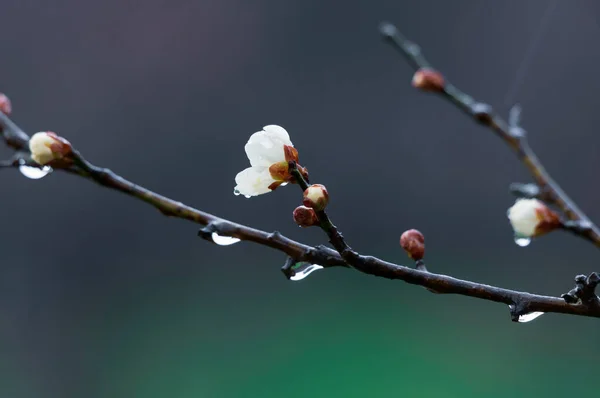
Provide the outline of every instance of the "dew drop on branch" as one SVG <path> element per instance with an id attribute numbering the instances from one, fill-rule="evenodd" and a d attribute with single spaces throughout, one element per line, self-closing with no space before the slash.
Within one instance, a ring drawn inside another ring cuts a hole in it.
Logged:
<path id="1" fill-rule="evenodd" d="M 524 323 L 532 321 L 536 319 L 542 315 L 544 315 L 544 312 L 533 312 L 529 313 L 522 315 L 519 316 L 518 321 L 520 323 Z"/>
<path id="2" fill-rule="evenodd" d="M 22 174 L 24 176 L 30 179 L 40 179 L 51 173 L 53 171 L 51 167 L 47 166 L 43 166 L 42 168 L 35 167 L 23 165 L 19 166 L 19 170 Z"/>
<path id="3" fill-rule="evenodd" d="M 225 246 L 227 246 L 232 245 L 241 241 L 239 238 L 232 237 L 226 236 L 222 236 L 215 232 L 212 232 L 211 236 L 214 243 L 218 245 Z"/>
<path id="4" fill-rule="evenodd" d="M 305 264 L 298 267 L 299 268 L 294 268 L 295 275 L 291 276 L 290 280 L 294 281 L 298 281 L 304 279 L 309 276 L 313 272 L 318 270 L 323 269 L 323 267 L 319 265 L 315 264 Z"/>

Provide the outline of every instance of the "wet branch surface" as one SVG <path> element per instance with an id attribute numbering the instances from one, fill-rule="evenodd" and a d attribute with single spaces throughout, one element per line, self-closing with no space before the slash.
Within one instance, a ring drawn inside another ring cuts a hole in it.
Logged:
<path id="1" fill-rule="evenodd" d="M 278 250 L 287 255 L 287 260 L 282 269 L 288 278 L 293 279 L 297 263 L 317 264 L 325 268 L 340 266 L 355 269 L 363 273 L 418 285 L 436 293 L 457 294 L 509 305 L 511 320 L 518 321 L 520 316 L 535 312 L 570 314 L 591 317 L 600 317 L 600 301 L 594 291 L 600 279 L 595 272 L 588 276 L 580 275 L 576 277 L 576 287 L 560 297 L 546 296 L 517 291 L 459 279 L 426 271 L 423 261 L 417 261 L 414 268 L 392 263 L 370 256 L 361 255 L 352 249 L 324 211 L 316 212 L 321 226 L 335 250 L 325 246 L 309 246 L 288 238 L 277 232 L 266 232 L 221 218 L 161 195 L 125 179 L 108 169 L 95 166 L 88 161 L 75 149 L 68 161 L 52 165 L 55 169 L 74 174 L 103 186 L 126 194 L 149 204 L 166 216 L 184 219 L 201 225 L 199 236 L 214 243 L 214 234 L 252 242 Z M 533 186 L 520 185 L 513 187 L 517 195 L 539 197 L 562 210 L 567 219 L 564 228 L 600 246 L 600 233 L 598 229 L 548 175 L 525 140 L 524 131 L 518 127 L 518 117 L 513 115 L 513 123 L 509 124 L 494 114 L 489 106 L 475 101 L 448 83 L 441 94 L 476 120 L 494 130 L 518 155 L 531 172 L 537 185 Z M 15 150 L 14 158 L 0 162 L 0 168 L 14 168 L 26 165 L 36 166 L 30 157 L 28 146 L 29 136 L 18 127 L 8 116 L 0 112 L 0 132 L 6 144 Z M 406 39 L 391 24 L 382 25 L 382 32 L 389 41 L 404 54 L 415 69 L 430 67 L 417 46 Z M 298 171 L 294 162 L 289 162 L 290 171 L 303 191 L 309 184 Z"/>

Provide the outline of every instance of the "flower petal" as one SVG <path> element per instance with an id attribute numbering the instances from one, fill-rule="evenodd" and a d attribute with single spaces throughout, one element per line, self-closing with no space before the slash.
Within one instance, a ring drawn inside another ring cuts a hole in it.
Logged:
<path id="1" fill-rule="evenodd" d="M 293 146 L 290 140 L 289 134 L 287 132 L 283 127 L 276 125 L 268 125 L 263 127 L 263 130 L 274 140 L 278 140 L 282 142 L 286 145 Z"/>
<path id="2" fill-rule="evenodd" d="M 276 181 L 271 176 L 268 169 L 254 167 L 250 167 L 242 171 L 235 176 L 236 185 L 234 192 L 235 192 L 245 196 L 255 196 L 270 192 L 269 186 Z"/>
<path id="3" fill-rule="evenodd" d="M 537 227 L 540 221 L 536 210 L 544 207 L 543 203 L 535 199 L 518 199 L 513 206 L 509 209 L 507 214 L 511 224 L 516 234 L 520 236 L 530 237 L 534 235 Z"/>
<path id="4" fill-rule="evenodd" d="M 254 133 L 245 146 L 245 150 L 252 166 L 259 167 L 268 167 L 274 163 L 285 161 L 284 145 L 293 146 L 286 131 L 279 126 L 271 125 L 273 126 L 266 126 L 265 130 Z"/>

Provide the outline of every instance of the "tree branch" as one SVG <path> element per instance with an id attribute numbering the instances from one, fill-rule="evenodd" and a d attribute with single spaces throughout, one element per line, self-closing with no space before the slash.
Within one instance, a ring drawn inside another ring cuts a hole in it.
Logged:
<path id="1" fill-rule="evenodd" d="M 127 180 L 108 169 L 95 166 L 84 158 L 77 150 L 73 150 L 67 160 L 51 165 L 56 169 L 80 176 L 107 188 L 118 191 L 150 204 L 166 216 L 185 219 L 203 226 L 199 232 L 199 236 L 214 243 L 231 244 L 239 240 L 252 242 L 278 250 L 286 254 L 287 258 L 282 270 L 289 279 L 298 280 L 317 269 L 340 266 L 354 268 L 363 273 L 418 285 L 436 293 L 456 294 L 509 305 L 512 320 L 521 322 L 534 318 L 536 313 L 558 313 L 600 318 L 600 301 L 594 292 L 599 279 L 595 273 L 587 277 L 579 275 L 576 279 L 577 286 L 561 298 L 539 295 L 506 289 L 459 279 L 427 271 L 422 259 L 418 259 L 413 268 L 392 263 L 370 256 L 361 255 L 353 251 L 324 211 L 316 212 L 322 229 L 326 232 L 335 250 L 322 246 L 311 247 L 290 239 L 277 232 L 266 232 L 227 220 L 197 209 L 161 195 Z M 530 169 L 540 188 L 529 195 L 550 195 L 546 199 L 558 206 L 579 229 L 571 225 L 571 231 L 600 245 L 600 236 L 597 229 L 548 176 L 518 130 L 515 122 L 512 130 L 504 121 L 493 115 L 489 106 L 476 102 L 448 84 L 443 92 L 446 97 L 477 120 L 489 126 L 511 146 Z M 6 144 L 16 150 L 14 159 L 0 163 L 2 167 L 32 166 L 28 147 L 29 137 L 5 114 L 0 111 L 0 132 Z M 383 31 L 392 42 L 405 53 L 410 63 L 416 68 L 428 67 L 427 63 L 417 46 L 405 39 L 390 25 L 384 25 Z M 290 171 L 303 191 L 309 186 L 293 161 L 289 163 Z M 521 193 L 528 191 L 521 188 L 517 189 Z M 230 238 L 225 243 L 223 237 Z"/>
<path id="2" fill-rule="evenodd" d="M 488 127 L 498 135 L 517 155 L 530 172 L 538 187 L 539 193 L 531 196 L 543 195 L 541 199 L 559 208 L 570 222 L 571 226 L 578 224 L 577 228 L 566 228 L 571 232 L 591 242 L 600 248 L 600 230 L 576 205 L 551 177 L 527 142 L 525 130 L 520 126 L 520 118 L 521 110 L 518 105 L 512 108 L 507 122 L 495 113 L 490 105 L 476 101 L 470 96 L 457 88 L 440 75 L 443 80 L 442 86 L 437 90 L 429 90 L 439 94 L 448 100 L 476 121 Z M 393 24 L 383 23 L 380 27 L 380 31 L 388 43 L 400 52 L 415 71 L 430 71 L 437 72 L 426 59 L 420 47 L 403 36 Z M 519 196 L 528 196 L 524 191 L 517 188 L 510 190 Z"/>

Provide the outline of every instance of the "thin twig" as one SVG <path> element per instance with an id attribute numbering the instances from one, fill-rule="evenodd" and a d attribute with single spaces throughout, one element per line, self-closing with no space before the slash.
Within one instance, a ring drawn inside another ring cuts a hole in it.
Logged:
<path id="1" fill-rule="evenodd" d="M 568 220 L 579 223 L 579 228 L 575 234 L 588 240 L 600 248 L 600 230 L 576 205 L 551 177 L 528 144 L 525 132 L 519 125 L 520 107 L 513 107 L 509 123 L 503 119 L 494 112 L 490 105 L 478 102 L 446 80 L 443 89 L 437 92 L 471 117 L 476 121 L 492 129 L 499 137 L 505 141 L 529 170 L 540 189 L 544 194 L 544 198 L 547 202 L 556 206 L 564 213 Z M 426 68 L 434 69 L 426 59 L 420 47 L 403 36 L 393 24 L 385 23 L 380 26 L 380 31 L 389 43 L 401 53 L 415 71 Z"/>

